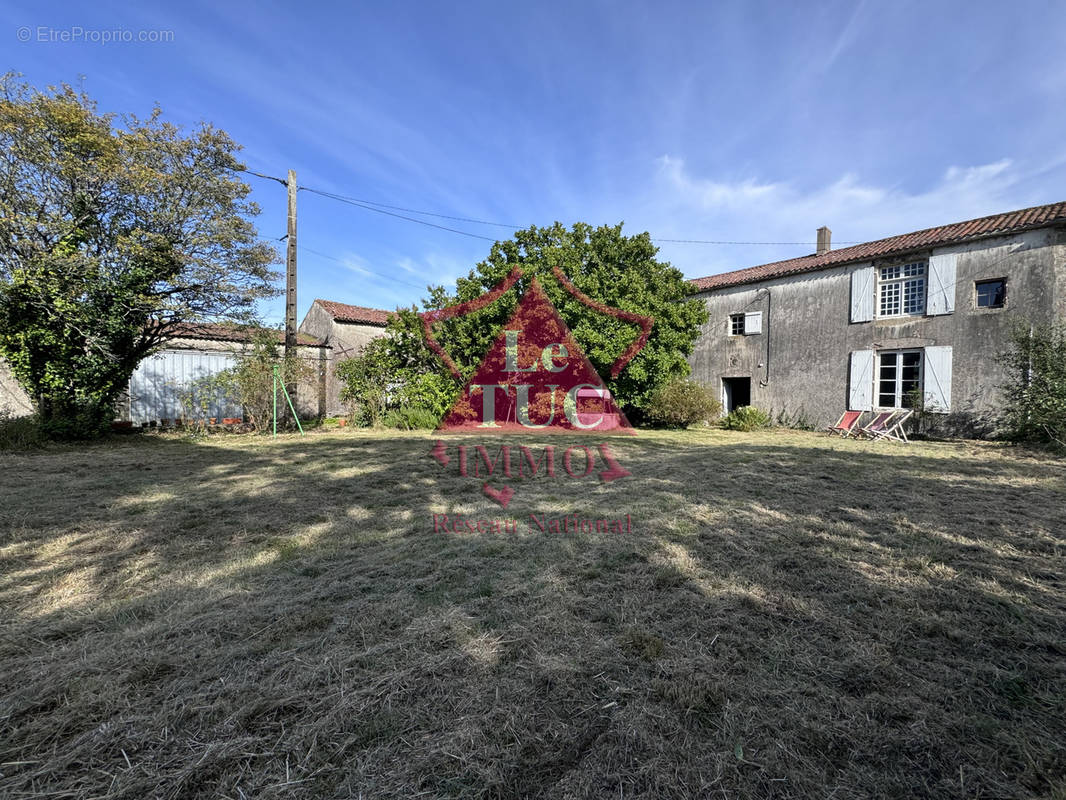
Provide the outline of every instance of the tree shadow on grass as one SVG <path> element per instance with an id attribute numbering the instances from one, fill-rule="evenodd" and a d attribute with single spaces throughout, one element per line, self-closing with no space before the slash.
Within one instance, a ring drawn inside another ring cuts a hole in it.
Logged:
<path id="1" fill-rule="evenodd" d="M 433 534 L 431 512 L 491 519 L 505 514 L 480 492 L 481 483 L 429 457 L 433 437 L 337 435 L 278 441 L 163 442 L 27 457 L 5 475 L 0 599 L 11 612 L 2 627 L 0 789 L 13 796 L 60 791 L 68 796 L 391 797 L 728 797 L 949 797 L 1049 795 L 1063 783 L 1064 607 L 1062 545 L 1066 494 L 1063 466 L 996 454 L 968 457 L 962 446 L 882 449 L 818 438 L 725 440 L 708 447 L 641 438 L 611 444 L 633 476 L 610 483 L 564 478 L 523 481 L 506 515 L 519 518 L 519 534 Z M 600 518 L 629 512 L 636 523 L 632 536 L 531 533 L 528 514 Z"/>

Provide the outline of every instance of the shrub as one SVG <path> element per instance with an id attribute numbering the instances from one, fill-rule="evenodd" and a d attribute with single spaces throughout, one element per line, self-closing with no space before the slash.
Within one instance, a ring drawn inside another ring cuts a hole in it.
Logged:
<path id="1" fill-rule="evenodd" d="M 336 367 L 336 375 L 342 383 L 341 398 L 349 405 L 352 424 L 372 427 L 380 422 L 386 409 L 386 401 L 391 381 L 399 367 L 398 361 L 392 353 L 387 339 L 383 337 L 370 341 L 358 356 L 343 361 Z"/>
<path id="2" fill-rule="evenodd" d="M 430 410 L 416 406 L 398 408 L 388 411 L 382 419 L 382 424 L 386 427 L 404 430 L 433 429 L 438 425 L 439 417 Z"/>
<path id="3" fill-rule="evenodd" d="M 767 413 L 753 406 L 742 406 L 729 413 L 722 421 L 723 428 L 739 431 L 749 431 L 768 426 L 771 420 Z"/>
<path id="4" fill-rule="evenodd" d="M 373 426 L 383 422 L 386 415 L 393 410 L 416 409 L 434 416 L 433 425 L 424 424 L 424 416 L 414 428 L 434 427 L 451 405 L 460 387 L 450 375 L 428 369 L 425 365 L 407 363 L 398 351 L 397 338 L 386 336 L 371 340 L 359 355 L 343 362 L 337 368 L 337 375 L 343 384 L 341 398 L 349 405 L 351 422 L 356 425 Z M 387 427 L 396 427 L 386 422 Z"/>
<path id="5" fill-rule="evenodd" d="M 1005 395 L 1003 418 L 1008 437 L 1012 440 L 1055 444 L 1066 448 L 1066 325 L 1048 325 L 1038 326 L 1016 325 L 1012 330 L 1008 350 L 1000 355 L 998 360 L 1008 368 L 1009 380 L 1003 388 Z"/>
<path id="6" fill-rule="evenodd" d="M 673 428 L 685 428 L 694 423 L 712 421 L 720 415 L 721 405 L 708 387 L 687 379 L 678 379 L 674 378 L 656 391 L 644 417 L 654 425 Z"/>
<path id="7" fill-rule="evenodd" d="M 202 433 L 206 432 L 211 407 L 218 399 L 234 392 L 232 370 L 225 370 L 217 373 L 206 375 L 179 386 L 177 395 L 181 408 L 181 422 L 189 433 L 197 432 Z"/>
<path id="8" fill-rule="evenodd" d="M 0 410 L 0 450 L 24 450 L 42 446 L 46 437 L 36 416 L 13 416 L 8 412 Z"/>
<path id="9" fill-rule="evenodd" d="M 773 421 L 776 426 L 791 429 L 805 431 L 813 431 L 817 429 L 816 425 L 806 414 L 805 409 L 802 407 L 794 412 L 789 412 L 786 407 L 779 411 Z M 771 416 L 773 416 L 773 409 L 771 409 Z"/>
<path id="10" fill-rule="evenodd" d="M 396 398 L 398 407 L 408 406 L 428 411 L 439 421 L 451 407 L 456 395 L 456 383 L 450 376 L 435 372 L 411 374 L 404 370 L 397 376 L 400 383 Z"/>
<path id="11" fill-rule="evenodd" d="M 287 385 L 294 385 L 313 376 L 315 367 L 295 353 L 282 354 L 277 343 L 276 333 L 268 329 L 257 330 L 252 339 L 252 347 L 236 354 L 236 365 L 218 376 L 218 386 L 223 393 L 238 400 L 258 432 L 265 433 L 272 429 L 275 396 L 274 381 L 274 366 L 279 366 L 281 379 Z M 278 424 L 294 426 L 295 422 L 283 392 L 279 388 L 277 395 Z"/>

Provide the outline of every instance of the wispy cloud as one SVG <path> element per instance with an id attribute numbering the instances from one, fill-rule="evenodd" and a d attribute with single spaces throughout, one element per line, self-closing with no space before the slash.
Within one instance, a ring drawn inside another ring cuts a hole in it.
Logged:
<path id="1" fill-rule="evenodd" d="M 836 38 L 832 46 L 828 51 L 824 60 L 821 65 L 821 71 L 826 72 L 832 67 L 840 56 L 855 42 L 862 23 L 867 4 L 866 0 L 861 0 L 854 8 L 846 23 Z"/>
<path id="2" fill-rule="evenodd" d="M 833 231 L 834 241 L 865 241 L 1048 201 L 1025 187 L 1026 173 L 1008 158 L 982 165 L 948 167 L 934 183 L 921 191 L 909 191 L 901 186 L 868 184 L 849 172 L 829 183 L 806 190 L 788 181 L 768 182 L 752 179 L 730 182 L 691 175 L 682 159 L 667 156 L 659 159 L 655 195 L 658 199 L 656 234 L 668 239 L 681 232 L 701 231 L 700 239 L 763 242 L 814 242 L 816 228 L 827 224 Z M 707 274 L 806 253 L 803 245 L 784 249 L 724 248 L 694 251 L 692 247 L 663 245 L 664 255 L 690 275 Z"/>

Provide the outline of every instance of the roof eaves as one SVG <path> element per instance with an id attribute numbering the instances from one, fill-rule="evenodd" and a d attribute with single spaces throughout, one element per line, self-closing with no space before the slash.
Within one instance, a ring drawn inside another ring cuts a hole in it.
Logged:
<path id="1" fill-rule="evenodd" d="M 697 281 L 730 275 L 726 272 L 689 280 L 696 288 L 692 294 L 701 294 L 738 286 L 764 282 L 798 274 L 818 272 L 858 263 L 891 257 L 904 257 L 942 246 L 968 243 L 987 239 L 998 238 L 1041 228 L 1066 226 L 1066 220 L 1037 220 L 1013 227 L 1002 227 L 978 233 L 933 240 L 912 246 L 886 250 L 875 254 L 865 253 L 809 267 L 800 267 L 767 275 L 746 277 L 702 288 L 698 287 Z M 892 236 L 829 252 L 842 253 L 852 249 L 867 248 L 890 239 L 899 238 Z M 944 226 L 936 226 L 900 236 L 917 236 Z M 753 266 L 734 271 L 739 272 L 757 269 L 774 263 Z M 808 254 L 791 260 L 799 260 L 813 257 L 818 254 Z"/>

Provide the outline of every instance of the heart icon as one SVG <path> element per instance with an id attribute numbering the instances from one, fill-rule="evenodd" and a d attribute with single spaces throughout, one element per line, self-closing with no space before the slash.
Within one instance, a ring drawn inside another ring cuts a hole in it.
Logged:
<path id="1" fill-rule="evenodd" d="M 483 486 L 483 492 L 489 497 L 496 501 L 505 509 L 515 493 L 514 489 L 506 486 L 502 489 L 498 490 L 494 489 L 486 482 Z"/>

